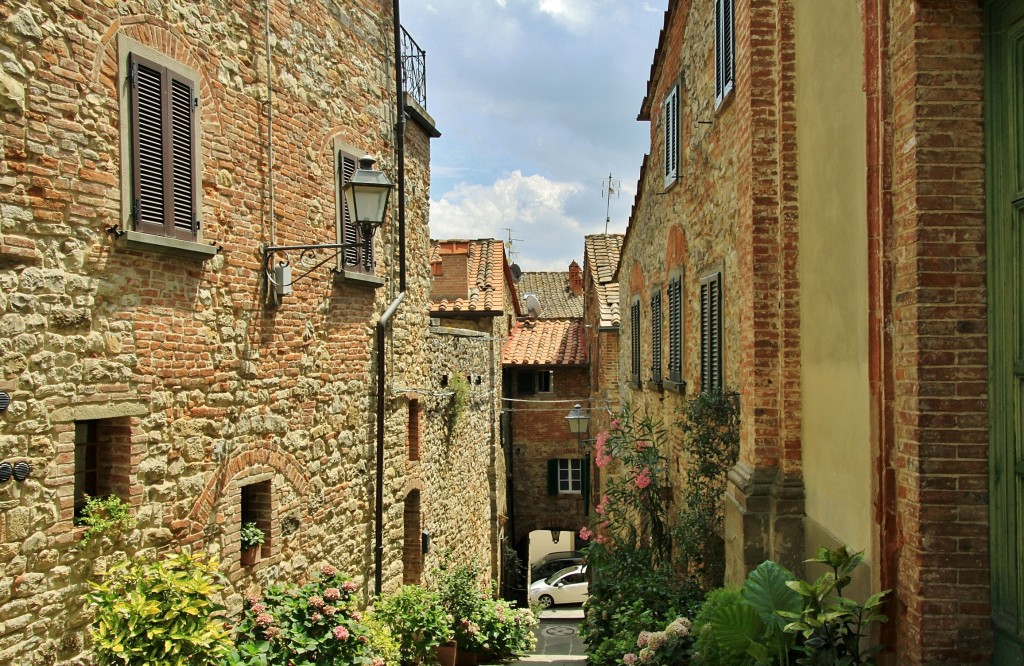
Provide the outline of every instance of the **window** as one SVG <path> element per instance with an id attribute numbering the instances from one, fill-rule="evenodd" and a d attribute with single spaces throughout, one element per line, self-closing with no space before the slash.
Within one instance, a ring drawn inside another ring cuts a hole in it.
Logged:
<path id="1" fill-rule="evenodd" d="M 682 383 L 682 362 L 683 338 L 682 315 L 682 275 L 670 279 L 667 290 L 668 296 L 669 321 L 668 330 L 669 339 L 668 346 L 669 351 L 668 368 L 669 374 L 668 378 L 670 382 Z"/>
<path id="2" fill-rule="evenodd" d="M 721 289 L 721 272 L 715 272 L 702 279 L 700 287 L 701 327 L 701 392 L 719 390 L 722 386 L 722 334 L 721 311 L 722 300 Z"/>
<path id="3" fill-rule="evenodd" d="M 241 487 L 241 525 L 253 522 L 264 532 L 265 539 L 260 548 L 260 557 L 267 557 L 271 556 L 272 514 L 272 495 L 271 480 L 253 483 Z"/>
<path id="4" fill-rule="evenodd" d="M 130 425 L 127 419 L 113 418 L 75 422 L 74 489 L 74 511 L 77 517 L 86 504 L 86 497 L 105 497 L 113 494 L 124 500 L 128 499 L 132 450 Z"/>
<path id="5" fill-rule="evenodd" d="M 517 391 L 519 395 L 528 395 L 536 393 L 549 393 L 553 391 L 553 371 L 543 371 L 521 370 L 517 372 Z"/>
<path id="6" fill-rule="evenodd" d="M 631 382 L 637 387 L 640 382 L 640 304 L 639 299 L 635 299 L 631 307 L 630 319 L 631 323 L 631 352 L 630 356 L 631 378 Z"/>
<path id="7" fill-rule="evenodd" d="M 734 0 L 715 0 L 715 40 L 716 90 L 716 107 L 721 104 L 732 90 L 734 85 L 734 62 L 735 58 L 734 27 Z"/>
<path id="8" fill-rule="evenodd" d="M 536 375 L 536 385 L 538 393 L 549 393 L 553 391 L 553 371 L 539 371 Z"/>
<path id="9" fill-rule="evenodd" d="M 336 208 L 338 212 L 337 227 L 338 238 L 340 243 L 362 242 L 364 240 L 358 226 L 353 221 L 342 191 L 345 185 L 354 175 L 358 165 L 355 148 L 336 141 L 335 147 L 337 182 L 336 193 Z M 341 253 L 342 271 L 374 275 L 374 260 L 373 245 L 372 240 L 367 248 L 348 248 Z"/>
<path id="10" fill-rule="evenodd" d="M 656 384 L 662 384 L 662 314 L 661 293 L 659 288 L 651 295 L 651 314 L 652 370 L 651 381 Z"/>
<path id="11" fill-rule="evenodd" d="M 413 399 L 408 402 L 408 422 L 407 445 L 408 460 L 412 461 L 416 461 L 420 459 L 420 417 L 418 400 Z"/>
<path id="12" fill-rule="evenodd" d="M 125 38 L 122 42 L 127 50 L 126 56 L 128 95 L 128 146 L 130 170 L 130 194 L 127 198 L 134 231 L 186 241 L 197 241 L 200 224 L 199 132 L 197 87 L 198 74 L 188 68 Z"/>
<path id="13" fill-rule="evenodd" d="M 549 494 L 553 495 L 560 494 L 581 494 L 583 486 L 583 468 L 581 459 L 560 458 L 548 460 L 549 470 Z"/>
<path id="14" fill-rule="evenodd" d="M 666 187 L 672 184 L 679 176 L 679 93 L 678 85 L 673 87 L 664 102 L 663 114 L 664 164 L 664 183 Z"/>

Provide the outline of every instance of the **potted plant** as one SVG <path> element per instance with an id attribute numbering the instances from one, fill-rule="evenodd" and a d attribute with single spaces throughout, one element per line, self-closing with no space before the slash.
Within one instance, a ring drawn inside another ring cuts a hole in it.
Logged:
<path id="1" fill-rule="evenodd" d="M 446 613 L 437 593 L 415 585 L 405 585 L 394 593 L 380 598 L 376 602 L 374 608 L 374 616 L 385 623 L 391 630 L 400 647 L 402 664 L 419 664 L 428 663 L 434 660 L 437 646 L 448 643 L 453 637 L 451 628 L 452 618 Z"/>
<path id="2" fill-rule="evenodd" d="M 244 566 L 252 566 L 259 560 L 260 548 L 265 541 L 266 537 L 265 533 L 258 526 L 255 522 L 248 522 L 243 524 L 240 532 L 241 550 L 241 564 Z"/>

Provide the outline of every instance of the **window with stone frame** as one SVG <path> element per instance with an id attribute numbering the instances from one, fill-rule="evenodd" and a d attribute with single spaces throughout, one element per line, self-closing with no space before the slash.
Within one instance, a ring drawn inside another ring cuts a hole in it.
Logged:
<path id="1" fill-rule="evenodd" d="M 420 412 L 419 401 L 416 399 L 410 399 L 408 405 L 408 417 L 407 450 L 408 460 L 412 461 L 416 461 L 420 459 Z"/>
<path id="2" fill-rule="evenodd" d="M 260 558 L 270 557 L 272 550 L 273 502 L 271 480 L 266 480 L 241 486 L 240 501 L 241 526 L 253 522 L 264 534 L 265 539 L 260 548 Z"/>
<path id="3" fill-rule="evenodd" d="M 199 74 L 192 69 L 121 35 L 118 43 L 125 72 L 122 77 L 127 93 L 122 112 L 127 121 L 121 125 L 128 135 L 122 138 L 127 155 L 128 190 L 125 195 L 132 227 L 137 232 L 191 242 L 198 242 L 201 220 L 200 131 L 198 88 Z"/>
<path id="4" fill-rule="evenodd" d="M 655 289 L 651 296 L 651 377 L 651 382 L 656 385 L 661 385 L 663 380 L 662 375 L 662 299 L 660 287 Z"/>
<path id="5" fill-rule="evenodd" d="M 664 185 L 668 188 L 679 176 L 679 157 L 680 153 L 679 124 L 679 88 L 676 84 L 665 98 L 663 109 L 663 141 Z"/>
<path id="6" fill-rule="evenodd" d="M 336 177 L 337 234 L 339 243 L 361 243 L 365 240 L 359 227 L 354 221 L 343 193 L 344 186 L 350 181 L 358 167 L 358 158 L 356 149 L 339 141 L 334 142 Z M 372 276 L 375 272 L 375 263 L 372 238 L 366 247 L 354 247 L 346 249 L 340 253 L 341 264 L 340 269 L 346 273 L 354 273 Z"/>
<path id="7" fill-rule="evenodd" d="M 669 279 L 667 290 L 668 310 L 668 382 L 680 385 L 683 381 L 683 349 L 682 274 L 677 274 Z"/>
<path id="8" fill-rule="evenodd" d="M 79 517 L 88 498 L 101 498 L 113 495 L 128 501 L 131 480 L 131 461 L 132 453 L 130 421 L 126 418 L 75 421 L 74 448 L 74 484 L 73 497 L 75 518 Z"/>
<path id="9" fill-rule="evenodd" d="M 700 290 L 701 336 L 700 342 L 701 352 L 701 380 L 700 385 L 703 392 L 723 389 L 722 334 L 722 278 L 720 270 L 701 278 Z"/>
<path id="10" fill-rule="evenodd" d="M 734 0 L 715 0 L 715 47 L 716 109 L 724 101 L 733 89 L 735 73 L 734 4 Z"/>

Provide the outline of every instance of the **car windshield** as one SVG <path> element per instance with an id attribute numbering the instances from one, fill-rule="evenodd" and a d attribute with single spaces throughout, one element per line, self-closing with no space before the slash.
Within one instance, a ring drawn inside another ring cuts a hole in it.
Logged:
<path id="1" fill-rule="evenodd" d="M 578 566 L 571 566 L 561 569 L 553 574 L 546 579 L 545 578 L 545 583 L 549 585 L 554 585 L 557 580 L 562 576 L 571 573 L 576 570 L 577 570 Z"/>

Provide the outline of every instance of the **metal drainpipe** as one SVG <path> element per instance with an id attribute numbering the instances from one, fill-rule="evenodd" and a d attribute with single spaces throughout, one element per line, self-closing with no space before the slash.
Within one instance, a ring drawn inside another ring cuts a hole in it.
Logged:
<path id="1" fill-rule="evenodd" d="M 399 0 L 393 0 L 394 63 L 396 82 L 396 139 L 398 178 L 398 210 L 397 214 L 399 253 L 399 293 L 379 319 L 376 325 L 377 401 L 376 409 L 375 528 L 374 594 L 379 596 L 382 592 L 383 544 L 385 437 L 386 361 L 385 355 L 386 327 L 390 320 L 406 297 L 405 216 L 406 210 L 405 187 L 405 123 L 403 71 L 401 51 L 401 30 Z"/>

